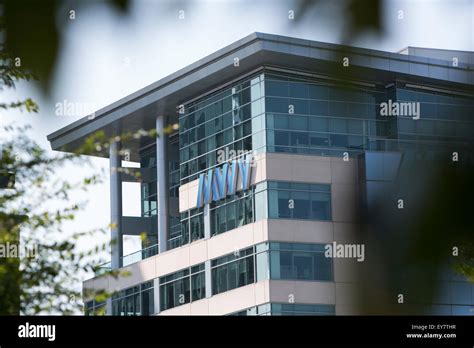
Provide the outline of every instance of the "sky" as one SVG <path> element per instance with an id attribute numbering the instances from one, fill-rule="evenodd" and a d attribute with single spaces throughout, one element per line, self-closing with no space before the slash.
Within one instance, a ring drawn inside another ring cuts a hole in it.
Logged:
<path id="1" fill-rule="evenodd" d="M 88 5 L 75 9 L 75 19 L 71 19 L 62 33 L 62 45 L 59 60 L 55 70 L 52 95 L 46 100 L 33 84 L 20 83 L 14 91 L 5 91 L 1 93 L 2 102 L 30 97 L 39 103 L 40 111 L 37 115 L 9 111 L 0 115 L 0 123 L 32 124 L 31 137 L 41 145 L 51 151 L 46 136 L 92 111 L 97 110 L 134 92 L 253 32 L 257 31 L 333 43 L 341 43 L 342 33 L 347 23 L 342 6 L 344 2 L 339 0 L 324 1 L 310 13 L 298 13 L 296 5 L 291 1 L 254 0 L 216 1 L 164 1 L 138 0 L 133 2 L 129 14 L 123 17 L 105 5 L 91 0 Z M 383 9 L 384 32 L 379 36 L 369 33 L 356 38 L 350 43 L 355 46 L 395 52 L 407 46 L 413 46 L 474 51 L 474 0 L 411 0 L 407 1 L 385 1 Z M 110 222 L 109 197 L 109 183 L 106 178 L 105 182 L 88 193 L 74 193 L 71 199 L 87 199 L 89 203 L 73 222 L 66 224 L 66 230 L 77 231 L 106 227 Z M 92 159 L 93 167 L 87 168 L 67 167 L 56 174 L 75 182 L 101 168 L 108 171 L 108 159 Z M 138 184 L 126 184 L 123 194 L 127 197 L 123 207 L 124 215 L 135 216 L 140 215 L 140 197 Z M 55 114 L 57 104 L 65 101 L 84 106 L 86 113 L 65 116 Z M 124 255 L 139 249 L 138 240 L 127 240 L 124 249 Z M 101 235 L 94 239 L 94 243 L 107 242 L 109 237 Z M 90 248 L 91 240 L 84 240 L 78 248 Z M 291 10 L 295 11 L 295 20 L 290 20 L 287 13 Z M 57 16 L 68 16 L 66 11 Z"/>

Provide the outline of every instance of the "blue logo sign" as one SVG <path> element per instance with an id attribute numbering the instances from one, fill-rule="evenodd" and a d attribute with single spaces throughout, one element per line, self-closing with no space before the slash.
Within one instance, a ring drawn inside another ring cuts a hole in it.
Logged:
<path id="1" fill-rule="evenodd" d="M 241 160 L 235 160 L 230 163 L 226 163 L 220 168 L 210 169 L 207 173 L 207 177 L 205 173 L 200 174 L 199 179 L 197 201 L 197 207 L 201 207 L 205 204 L 209 204 L 212 200 L 217 201 L 226 197 L 226 196 L 235 194 L 237 187 L 237 177 L 239 174 L 242 190 L 247 190 L 250 186 L 251 162 L 248 160 L 239 159 Z"/>

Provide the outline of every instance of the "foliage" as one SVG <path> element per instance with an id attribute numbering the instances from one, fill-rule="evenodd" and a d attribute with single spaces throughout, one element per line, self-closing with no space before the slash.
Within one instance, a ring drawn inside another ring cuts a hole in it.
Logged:
<path id="1" fill-rule="evenodd" d="M 79 190 L 86 190 L 101 180 L 101 175 L 93 174 L 77 183 L 71 183 L 57 176 L 57 171 L 67 165 L 88 165 L 88 159 L 69 154 L 64 154 L 51 157 L 37 144 L 24 134 L 28 127 L 4 127 L 4 131 L 13 135 L 10 140 L 4 141 L 1 145 L 1 156 L 0 169 L 15 174 L 15 186 L 0 190 L 0 244 L 14 243 L 22 250 L 28 249 L 35 257 L 23 257 L 19 260 L 14 257 L 1 258 L 0 267 L 0 310 L 1 314 L 73 313 L 81 307 L 79 293 L 72 289 L 81 281 L 80 277 L 83 271 L 90 270 L 90 261 L 75 252 L 75 246 L 79 238 L 98 232 L 98 230 L 68 234 L 61 228 L 65 222 L 73 220 L 76 213 L 84 206 L 84 202 L 71 202 L 70 193 Z"/>

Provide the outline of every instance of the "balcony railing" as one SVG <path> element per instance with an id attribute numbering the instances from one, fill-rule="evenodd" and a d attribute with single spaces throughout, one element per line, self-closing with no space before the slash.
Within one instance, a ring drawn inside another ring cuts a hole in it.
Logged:
<path id="1" fill-rule="evenodd" d="M 142 260 L 158 254 L 158 244 L 156 244 L 146 248 L 124 256 L 122 258 L 122 267 L 124 267 L 140 261 Z M 98 266 L 95 271 L 95 276 L 99 276 L 111 270 L 111 261 L 105 263 Z"/>
<path id="2" fill-rule="evenodd" d="M 158 244 L 156 244 L 151 246 L 133 253 L 123 256 L 122 261 L 122 263 L 123 267 L 127 266 L 145 259 L 158 254 Z"/>
<path id="3" fill-rule="evenodd" d="M 171 250 L 175 248 L 179 247 L 183 245 L 183 239 L 181 235 L 180 235 L 178 236 L 177 236 L 168 240 L 167 243 L 168 250 Z"/>

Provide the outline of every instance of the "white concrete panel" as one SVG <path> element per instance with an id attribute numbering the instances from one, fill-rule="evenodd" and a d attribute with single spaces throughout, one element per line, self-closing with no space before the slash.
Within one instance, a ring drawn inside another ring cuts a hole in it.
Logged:
<path id="1" fill-rule="evenodd" d="M 334 184 L 331 186 L 332 208 L 332 218 L 334 222 L 352 222 L 356 221 L 357 201 L 357 190 L 356 186 L 348 184 Z"/>
<path id="2" fill-rule="evenodd" d="M 215 236 L 208 240 L 208 258 L 211 259 L 248 247 L 254 244 L 254 233 L 253 224 L 249 224 L 227 232 L 223 233 L 219 235 Z"/>
<path id="3" fill-rule="evenodd" d="M 120 269 L 120 275 L 116 278 L 109 276 L 108 287 L 108 292 L 112 292 L 116 291 L 139 284 L 139 273 L 137 267 L 131 267 L 129 266 L 124 268 Z"/>
<path id="4" fill-rule="evenodd" d="M 315 156 L 315 158 L 309 157 L 298 159 L 300 158 L 291 159 L 290 165 L 292 173 L 291 177 L 291 181 L 303 182 L 312 183 L 331 183 L 331 169 L 330 162 L 326 160 L 322 160 L 322 157 Z M 286 179 L 282 178 L 282 180 L 288 181 L 288 176 Z"/>
<path id="5" fill-rule="evenodd" d="M 257 298 L 256 293 L 261 291 L 260 285 L 252 284 L 235 289 L 213 296 L 209 299 L 209 315 L 225 315 L 264 303 L 265 302 L 257 302 Z M 260 293 L 259 298 L 265 298 Z"/>
<path id="6" fill-rule="evenodd" d="M 253 235 L 254 241 L 253 239 L 254 244 L 257 244 L 268 240 L 268 221 L 270 220 L 265 219 L 252 223 Z"/>
<path id="7" fill-rule="evenodd" d="M 266 173 L 267 175 L 265 179 L 268 180 L 284 180 L 289 181 L 292 175 L 292 170 L 289 158 L 285 157 L 281 158 L 277 156 L 270 156 L 267 154 L 265 162 L 266 168 Z"/>
<path id="8" fill-rule="evenodd" d="M 355 185 L 357 182 L 357 161 L 351 158 L 347 161 L 345 161 L 341 158 L 335 157 L 331 157 L 331 182 L 334 184 L 351 184 Z"/>
<path id="9" fill-rule="evenodd" d="M 205 299 L 197 301 L 191 303 L 190 305 L 190 309 L 191 315 L 209 315 L 209 299 Z"/>
<path id="10" fill-rule="evenodd" d="M 296 303 L 305 303 L 328 304 L 335 304 L 335 286 L 334 282 L 299 281 L 273 280 L 270 283 L 270 302 L 291 303 L 292 299 Z"/>
<path id="11" fill-rule="evenodd" d="M 358 234 L 359 230 L 359 226 L 357 224 L 340 222 L 333 222 L 334 236 L 334 240 L 339 243 L 352 243 L 356 242 L 359 238 Z"/>
<path id="12" fill-rule="evenodd" d="M 171 273 L 175 272 L 182 269 L 190 266 L 190 254 L 189 250 L 190 246 L 189 245 L 174 249 L 158 255 L 154 257 L 156 264 L 156 276 L 162 276 Z"/>
<path id="13" fill-rule="evenodd" d="M 356 184 L 356 174 L 357 170 L 356 161 L 352 159 L 346 162 L 339 158 L 320 156 L 313 156 L 286 154 L 264 153 L 256 156 L 254 162 L 256 167 L 252 167 L 251 180 L 251 186 L 267 180 L 280 181 L 289 181 L 315 183 Z M 183 185 L 179 188 L 180 192 L 179 207 L 181 212 L 191 209 L 196 207 L 196 203 L 198 187 L 198 179 Z M 240 176 L 236 187 L 239 188 Z"/>
<path id="14" fill-rule="evenodd" d="M 189 256 L 190 264 L 192 265 L 202 263 L 206 261 L 207 260 L 208 250 L 208 245 L 207 240 L 202 239 L 194 242 L 189 246 Z"/>
<path id="15" fill-rule="evenodd" d="M 109 287 L 109 279 L 106 277 L 97 277 L 83 282 L 83 296 L 84 296 L 83 300 L 86 301 L 90 300 L 94 298 L 94 294 L 92 293 L 99 291 L 104 290 L 108 291 Z"/>
<path id="16" fill-rule="evenodd" d="M 135 264 L 133 264 L 134 268 L 133 272 L 137 272 L 138 274 L 138 281 L 141 283 L 149 280 L 155 278 L 156 274 L 156 261 L 151 258 L 147 258 Z"/>
<path id="17" fill-rule="evenodd" d="M 336 312 L 335 314 L 339 316 L 340 315 L 361 315 L 360 308 L 356 305 L 342 305 L 336 304 L 335 308 Z"/>
<path id="18" fill-rule="evenodd" d="M 255 299 L 256 303 L 260 304 L 269 302 L 270 301 L 269 290 L 269 282 L 268 280 L 266 281 L 261 281 L 257 283 L 255 283 Z"/>
<path id="19" fill-rule="evenodd" d="M 289 242 L 314 243 L 331 243 L 333 240 L 333 226 L 332 222 L 326 221 L 310 221 L 283 219 L 270 219 L 268 222 L 268 239 L 276 241 Z"/>
<path id="20" fill-rule="evenodd" d="M 329 183 L 331 180 L 331 166 L 329 157 L 314 156 L 294 155 L 282 154 L 266 153 L 263 158 L 266 165 L 266 176 L 261 180 L 277 180 L 321 183 Z"/>
<path id="21" fill-rule="evenodd" d="M 179 306 L 163 311 L 160 312 L 159 315 L 164 315 L 164 316 L 168 315 L 181 316 L 187 316 L 191 315 L 191 304 L 187 304 Z"/>

